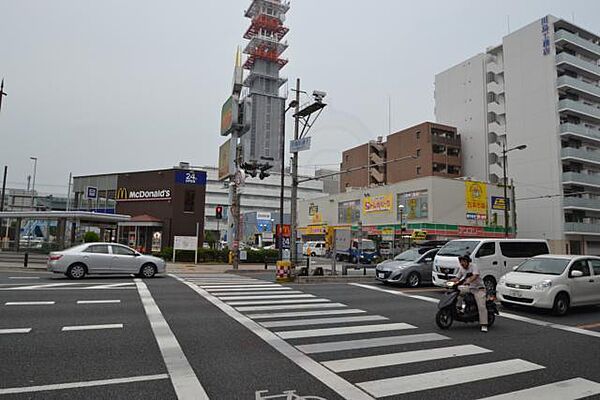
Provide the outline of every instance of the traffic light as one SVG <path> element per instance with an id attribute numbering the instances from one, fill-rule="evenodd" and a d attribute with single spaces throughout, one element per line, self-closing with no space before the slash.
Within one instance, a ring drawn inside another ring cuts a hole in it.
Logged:
<path id="1" fill-rule="evenodd" d="M 217 206 L 215 210 L 216 218 L 217 219 L 219 220 L 223 218 L 223 207 L 219 205 L 220 206 Z"/>

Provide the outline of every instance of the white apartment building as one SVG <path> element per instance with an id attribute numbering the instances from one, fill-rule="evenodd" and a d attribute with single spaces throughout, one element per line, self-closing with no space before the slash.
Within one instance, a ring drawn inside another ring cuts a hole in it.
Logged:
<path id="1" fill-rule="evenodd" d="M 499 183 L 503 177 L 502 145 L 509 149 L 526 144 L 526 150 L 507 152 L 507 180 L 514 179 L 516 193 L 518 236 L 548 239 L 554 252 L 580 254 L 600 254 L 600 36 L 567 21 L 548 15 L 504 37 L 501 43 L 435 76 L 435 113 L 437 122 L 457 126 L 462 137 L 464 175 Z"/>

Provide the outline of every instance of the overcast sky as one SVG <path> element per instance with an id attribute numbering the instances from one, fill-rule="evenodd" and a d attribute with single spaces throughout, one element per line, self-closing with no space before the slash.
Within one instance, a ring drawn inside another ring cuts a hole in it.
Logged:
<path id="1" fill-rule="evenodd" d="M 69 171 L 76 175 L 168 167 L 185 160 L 195 165 L 215 165 L 218 158 L 220 109 L 231 90 L 232 70 L 236 46 L 244 43 L 242 35 L 250 22 L 242 16 L 249 0 L 0 0 L 0 76 L 5 78 L 6 96 L 0 116 L 0 165 L 9 165 L 9 187 L 23 187 L 33 168 L 29 156 L 38 156 L 37 188 L 43 192 L 65 193 Z M 549 13 L 572 21 L 600 34 L 600 0 L 428 1 L 381 0 L 373 1 L 325 0 L 294 0 L 288 16 L 289 65 L 281 72 L 293 82 L 301 76 L 304 90 L 326 90 L 329 105 L 313 131 L 313 150 L 301 154 L 301 166 L 339 164 L 341 151 L 388 132 L 388 96 L 392 103 L 392 130 L 397 130 L 433 118 L 433 75 L 499 42 L 508 29 L 507 15 L 513 31 Z"/>

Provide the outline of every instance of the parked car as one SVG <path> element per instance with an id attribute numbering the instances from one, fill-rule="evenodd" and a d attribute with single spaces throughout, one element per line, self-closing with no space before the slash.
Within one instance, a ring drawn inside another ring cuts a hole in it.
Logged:
<path id="1" fill-rule="evenodd" d="M 471 256 L 473 263 L 478 266 L 484 283 L 489 290 L 494 290 L 500 277 L 527 259 L 538 255 L 550 253 L 548 243 L 544 240 L 518 239 L 460 239 L 450 241 L 440 249 L 435 258 L 432 275 L 433 284 L 443 288 L 447 280 L 454 278 L 460 267 L 458 257 L 467 254 Z"/>
<path id="2" fill-rule="evenodd" d="M 166 268 L 166 262 L 159 258 L 142 254 L 126 246 L 114 243 L 88 243 L 73 247 L 63 251 L 49 253 L 47 265 L 48 272 L 62 273 L 72 279 L 81 279 L 88 274 L 136 274 L 144 278 L 152 278 L 157 273 L 164 273 Z"/>
<path id="3" fill-rule="evenodd" d="M 567 313 L 570 307 L 577 306 L 600 304 L 600 257 L 571 255 L 541 255 L 525 261 L 516 268 L 502 277 L 498 282 L 497 293 L 499 299 L 504 306 L 520 305 L 550 309 L 557 315 L 563 315 Z"/>
<path id="4" fill-rule="evenodd" d="M 376 279 L 384 283 L 394 283 L 405 284 L 411 287 L 417 287 L 424 283 L 431 283 L 433 262 L 435 256 L 440 248 L 422 247 L 418 247 L 406 251 L 398 255 L 392 260 L 385 261 L 377 265 L 376 270 Z"/>

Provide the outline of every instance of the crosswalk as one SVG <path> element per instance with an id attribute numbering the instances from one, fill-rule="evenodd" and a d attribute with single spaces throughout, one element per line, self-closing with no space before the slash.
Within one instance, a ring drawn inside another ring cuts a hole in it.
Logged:
<path id="1" fill-rule="evenodd" d="M 426 391 L 438 390 L 465 382 L 491 382 L 495 379 L 526 374 L 535 385 L 481 399 L 490 400 L 558 399 L 564 400 L 581 399 L 600 395 L 600 383 L 577 377 L 559 382 L 542 382 L 547 374 L 539 373 L 547 367 L 521 358 L 503 359 L 492 350 L 472 344 L 454 343 L 452 338 L 435 332 L 425 332 L 418 327 L 405 322 L 390 321 L 386 316 L 371 314 L 365 311 L 281 285 L 252 278 L 227 274 L 180 277 L 195 285 L 215 302 L 221 302 L 234 308 L 237 313 L 250 319 L 351 384 L 368 396 L 359 398 L 378 398 L 420 393 Z M 460 366 L 442 367 L 444 360 L 449 360 Z M 420 373 L 410 374 L 412 365 L 418 365 Z M 369 380 L 360 380 L 360 376 L 369 377 Z M 368 372 L 356 375 L 355 371 Z"/>

